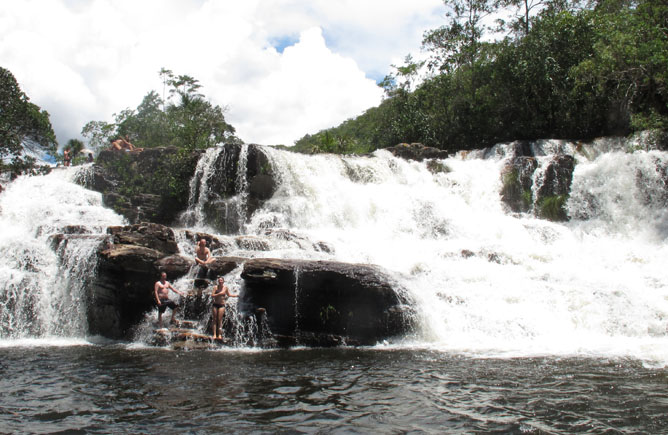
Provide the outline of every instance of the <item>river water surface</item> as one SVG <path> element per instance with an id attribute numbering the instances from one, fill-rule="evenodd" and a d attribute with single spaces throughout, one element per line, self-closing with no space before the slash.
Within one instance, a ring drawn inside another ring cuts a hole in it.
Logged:
<path id="1" fill-rule="evenodd" d="M 4 433 L 110 433 L 209 433 L 213 432 L 300 433 L 662 433 L 668 432 L 668 371 L 648 368 L 633 359 L 570 358 L 480 358 L 426 350 L 385 348 L 303 349 L 264 351 L 177 351 L 113 344 L 40 347 L 39 342 L 0 348 L 0 430 Z"/>

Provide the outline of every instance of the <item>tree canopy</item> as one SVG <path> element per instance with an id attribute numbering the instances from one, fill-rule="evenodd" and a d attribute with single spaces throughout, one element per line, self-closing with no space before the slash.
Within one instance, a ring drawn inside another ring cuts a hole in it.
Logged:
<path id="1" fill-rule="evenodd" d="M 423 46 L 430 55 L 426 65 L 432 73 L 413 90 L 416 73 L 423 65 L 409 58 L 380 84 L 387 92 L 381 105 L 336 127 L 302 137 L 295 145 L 295 150 L 307 152 L 366 152 L 404 142 L 419 142 L 445 150 L 480 148 L 508 140 L 545 138 L 586 139 L 598 136 L 627 134 L 642 129 L 668 129 L 668 4 L 649 0 L 603 0 L 588 2 L 584 8 L 579 1 L 557 0 L 444 0 L 451 11 L 444 26 L 424 33 Z M 508 7 L 516 8 L 515 20 L 493 28 L 483 24 L 487 15 Z M 504 37 L 494 40 L 490 36 L 498 31 L 507 32 Z"/>
<path id="2" fill-rule="evenodd" d="M 29 173 L 39 169 L 35 165 L 35 159 L 24 154 L 24 146 L 28 145 L 51 154 L 55 154 L 57 143 L 50 121 L 48 112 L 31 102 L 28 96 L 21 90 L 15 77 L 9 70 L 0 67 L 0 172 L 10 172 L 13 177 L 25 172 Z"/>
<path id="3" fill-rule="evenodd" d="M 103 148 L 108 146 L 110 141 L 116 138 L 128 136 L 133 145 L 142 148 L 173 145 L 185 149 L 201 149 L 213 146 L 222 142 L 235 142 L 240 140 L 235 136 L 235 128 L 226 122 L 225 117 L 226 108 L 211 104 L 199 91 L 202 87 L 197 79 L 186 75 L 175 76 L 172 71 L 162 68 L 159 73 L 164 85 L 162 98 L 156 91 L 148 92 L 136 109 L 126 109 L 115 115 L 115 122 L 91 121 L 83 127 L 82 134 L 93 148 Z M 169 97 L 165 99 L 165 90 L 168 86 Z"/>

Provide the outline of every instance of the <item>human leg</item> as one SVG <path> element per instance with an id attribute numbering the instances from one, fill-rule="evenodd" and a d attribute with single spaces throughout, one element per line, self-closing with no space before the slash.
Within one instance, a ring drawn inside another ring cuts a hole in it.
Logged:
<path id="1" fill-rule="evenodd" d="M 212 329 L 212 335 L 215 340 L 217 337 L 217 326 L 218 308 L 215 306 L 213 306 L 212 311 L 212 321 L 211 325 Z"/>
<path id="2" fill-rule="evenodd" d="M 217 335 L 219 339 L 222 339 L 222 322 L 225 311 L 225 307 L 222 307 L 218 309 L 218 316 L 216 326 L 217 324 Z"/>
<path id="3" fill-rule="evenodd" d="M 174 306 L 172 308 L 172 314 L 170 322 L 171 325 L 176 324 L 176 314 L 178 310 L 178 307 L 175 303 Z"/>
<path id="4" fill-rule="evenodd" d="M 162 320 L 162 315 L 165 311 L 166 310 L 166 306 L 161 302 L 161 305 L 158 306 L 158 327 L 161 328 L 163 327 Z"/>

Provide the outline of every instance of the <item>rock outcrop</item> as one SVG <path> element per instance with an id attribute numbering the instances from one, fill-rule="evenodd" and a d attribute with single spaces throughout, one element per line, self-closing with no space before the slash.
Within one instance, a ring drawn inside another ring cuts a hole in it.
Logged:
<path id="1" fill-rule="evenodd" d="M 90 332 L 114 338 L 130 338 L 135 328 L 149 311 L 154 310 L 153 285 L 163 270 L 172 282 L 184 276 L 193 277 L 188 289 L 179 289 L 190 293 L 183 304 L 186 318 L 207 325 L 210 314 L 209 290 L 215 279 L 243 266 L 241 294 L 237 308 L 241 322 L 252 322 L 253 328 L 239 326 L 254 337 L 246 337 L 247 343 L 286 346 L 299 344 L 319 346 L 373 344 L 381 340 L 406 333 L 412 326 L 412 309 L 407 297 L 385 272 L 376 266 L 319 261 L 263 259 L 218 256 L 206 268 L 194 265 L 193 259 L 178 252 L 172 229 L 156 224 L 137 224 L 124 227 L 110 227 L 105 241 L 101 243 L 96 277 L 90 288 L 88 314 Z M 54 245 L 63 238 L 54 237 Z"/>
<path id="2" fill-rule="evenodd" d="M 362 345 L 374 344 L 381 340 L 406 333 L 411 329 L 413 316 L 408 299 L 397 285 L 377 266 L 320 261 L 265 259 L 253 259 L 246 262 L 241 276 L 246 284 L 239 302 L 240 310 L 247 312 L 265 311 L 268 328 L 280 345 L 305 345 L 330 346 L 343 344 Z"/>
<path id="3" fill-rule="evenodd" d="M 260 145 L 249 144 L 245 150 L 246 155 L 242 156 L 243 149 L 241 145 L 233 144 L 225 144 L 213 165 L 214 170 L 208 181 L 209 189 L 207 193 L 208 197 L 203 206 L 203 212 L 205 220 L 208 224 L 222 234 L 235 234 L 239 232 L 241 225 L 268 199 L 272 197 L 277 187 L 274 171 L 268 158 Z M 240 168 L 239 162 L 245 162 L 245 168 Z M 196 192 L 198 197 L 203 192 Z"/>
<path id="4" fill-rule="evenodd" d="M 173 223 L 178 215 L 187 207 L 189 184 L 202 151 L 184 152 L 176 147 L 147 148 L 140 152 L 124 152 L 104 150 L 99 153 L 92 176 L 84 178 L 82 182 L 87 187 L 102 193 L 104 204 L 126 217 L 132 224 L 146 221 L 164 224 Z"/>
<path id="5" fill-rule="evenodd" d="M 541 174 L 537 177 L 535 173 L 540 167 L 529 142 L 519 141 L 510 144 L 510 156 L 506 165 L 501 172 L 502 185 L 500 193 L 502 201 L 514 212 L 519 213 L 533 212 L 536 216 L 555 221 L 564 221 L 568 219 L 565 209 L 565 205 L 569 195 L 575 163 L 574 157 L 566 154 L 555 154 L 548 163 L 543 165 Z M 533 186 L 536 179 L 540 181 L 539 185 Z"/>
<path id="6" fill-rule="evenodd" d="M 172 229 L 156 224 L 138 224 L 125 227 L 110 227 L 107 231 L 111 239 L 100 246 L 97 273 L 90 290 L 88 312 L 89 328 L 91 333 L 116 338 L 125 338 L 148 310 L 153 309 L 153 286 L 161 271 L 161 260 L 175 255 L 178 250 Z M 176 271 L 182 273 L 183 269 L 170 269 L 170 280 L 177 278 Z"/>
<path id="7" fill-rule="evenodd" d="M 435 148 L 426 146 L 420 143 L 410 143 L 412 144 L 402 143 L 395 146 L 386 148 L 385 149 L 393 154 L 394 156 L 410 160 L 422 161 L 428 159 L 446 159 L 449 155 L 447 151 L 442 150 Z"/>
<path id="8" fill-rule="evenodd" d="M 235 234 L 247 218 L 275 193 L 277 184 L 269 158 L 260 145 L 224 144 L 213 165 L 213 173 L 207 180 L 208 188 L 206 193 L 200 191 L 197 185 L 192 193 L 190 183 L 194 175 L 203 150 L 185 152 L 175 147 L 148 148 L 142 151 L 124 152 L 105 150 L 100 152 L 90 176 L 82 177 L 80 182 L 87 187 L 102 193 L 104 204 L 126 217 L 130 223 L 151 222 L 169 225 L 176 221 L 187 208 L 190 197 L 198 198 L 205 193 L 206 198 L 201 207 L 207 223 L 222 234 Z"/>
<path id="9" fill-rule="evenodd" d="M 532 207 L 533 200 L 532 196 L 533 174 L 538 165 L 534 157 L 519 156 L 511 159 L 509 163 L 502 169 L 501 177 L 503 182 L 501 192 L 501 198 L 503 202 L 507 204 L 512 211 L 517 213 L 522 212 L 529 212 Z"/>

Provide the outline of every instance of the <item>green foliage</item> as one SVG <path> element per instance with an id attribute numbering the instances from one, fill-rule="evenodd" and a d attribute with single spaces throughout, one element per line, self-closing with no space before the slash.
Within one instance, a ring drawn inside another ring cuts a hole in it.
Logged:
<path id="1" fill-rule="evenodd" d="M 607 135 L 622 135 L 645 129 L 668 129 L 668 35 L 665 24 L 668 20 L 668 3 L 648 0 L 598 0 L 592 9 L 579 8 L 577 2 L 564 0 L 522 1 L 453 0 L 445 3 L 454 8 L 445 26 L 426 33 L 423 44 L 432 53 L 427 66 L 437 72 L 414 89 L 416 73 L 422 65 L 408 58 L 380 83 L 388 95 L 380 105 L 336 127 L 303 137 L 295 145 L 296 150 L 306 152 L 350 152 L 348 147 L 336 144 L 363 144 L 368 151 L 395 145 L 401 142 L 418 142 L 449 151 L 486 147 L 502 141 L 544 138 L 585 139 Z M 508 27 L 512 32 L 503 39 L 491 43 L 482 17 L 503 5 L 516 7 L 520 15 Z"/>
<path id="2" fill-rule="evenodd" d="M 111 124 L 101 121 L 90 121 L 83 127 L 81 132 L 82 136 L 88 139 L 88 144 L 91 149 L 97 150 L 106 148 L 112 139 L 117 136 L 115 124 Z"/>
<path id="3" fill-rule="evenodd" d="M 43 150 L 51 154 L 55 154 L 57 144 L 48 113 L 29 101 L 29 97 L 21 90 L 16 79 L 10 71 L 0 66 L 0 172 L 10 172 L 12 177 L 25 173 L 45 172 L 46 168 L 36 168 L 34 159 L 23 155 L 23 144 L 29 140 Z"/>
<path id="4" fill-rule="evenodd" d="M 187 162 L 191 157 L 190 153 L 184 150 L 180 150 L 175 153 L 165 155 L 159 163 L 149 168 L 140 166 L 132 155 L 125 153 L 118 153 L 114 159 L 106 160 L 102 163 L 119 181 L 118 194 L 129 197 L 143 193 L 147 193 L 159 195 L 170 200 L 181 200 L 188 197 L 189 183 L 189 176 L 179 172 L 184 168 L 189 168 Z"/>
<path id="5" fill-rule="evenodd" d="M 480 54 L 481 39 L 487 29 L 483 23 L 485 18 L 497 10 L 498 2 L 494 0 L 446 0 L 446 4 L 449 8 L 447 13 L 448 23 L 442 27 L 425 32 L 423 40 L 423 47 L 427 48 L 432 54 L 431 60 L 429 65 L 432 69 L 436 68 L 442 71 L 452 72 L 463 66 L 473 67 Z"/>
<path id="6" fill-rule="evenodd" d="M 77 139 L 71 139 L 66 143 L 65 148 L 66 149 L 70 150 L 70 151 L 72 155 L 76 155 L 81 152 L 82 149 L 84 149 L 84 144 L 81 140 Z"/>
<path id="7" fill-rule="evenodd" d="M 568 199 L 568 194 L 558 195 L 546 197 L 541 199 L 538 205 L 538 211 L 541 218 L 547 219 L 553 221 L 566 221 L 568 218 L 565 208 L 566 203 Z"/>
<path id="8" fill-rule="evenodd" d="M 578 85 L 590 84 L 593 93 L 607 98 L 611 103 L 615 115 L 629 121 L 634 130 L 653 128 L 668 128 L 668 32 L 665 27 L 668 20 L 668 3 L 648 0 L 630 2 L 626 5 L 620 1 L 602 0 L 599 5 L 600 12 L 596 14 L 593 28 L 596 39 L 591 57 L 580 64 L 574 71 Z"/>
<path id="9" fill-rule="evenodd" d="M 127 136 L 136 147 L 147 148 L 172 145 L 186 150 L 203 149 L 224 142 L 239 142 L 234 127 L 226 122 L 224 114 L 227 109 L 212 105 L 199 91 L 202 87 L 195 78 L 185 75 L 174 76 L 170 70 L 163 68 L 159 72 L 164 88 L 169 87 L 169 99 L 165 101 L 165 88 L 162 99 L 156 91 L 150 91 L 143 99 L 136 109 L 126 109 L 115 115 L 115 122 L 110 124 L 100 121 L 91 121 L 82 128 L 82 135 L 88 139 L 91 147 L 99 149 L 106 148 L 113 139 Z"/>

